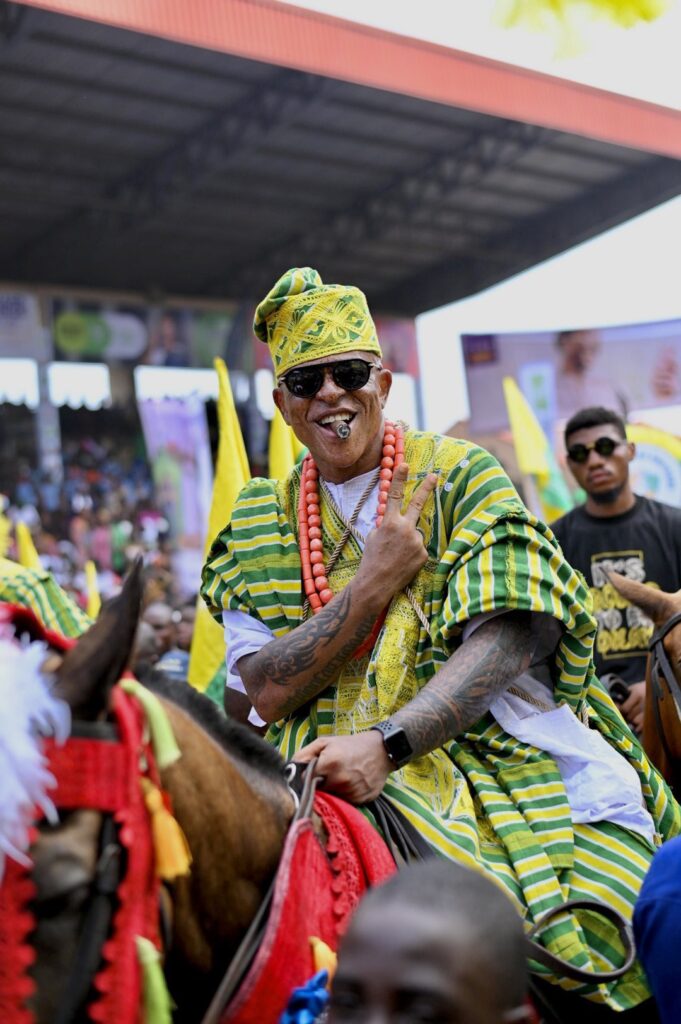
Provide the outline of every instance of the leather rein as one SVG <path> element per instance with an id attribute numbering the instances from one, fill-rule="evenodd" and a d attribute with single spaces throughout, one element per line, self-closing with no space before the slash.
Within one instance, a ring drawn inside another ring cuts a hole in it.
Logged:
<path id="1" fill-rule="evenodd" d="M 681 610 L 673 615 L 658 629 L 654 632 L 649 644 L 649 649 L 651 656 L 650 676 L 652 688 L 652 701 L 657 733 L 660 738 L 663 749 L 671 765 L 675 764 L 676 759 L 670 750 L 664 730 L 660 708 L 660 703 L 666 699 L 665 687 L 677 710 L 677 714 L 681 719 L 681 689 L 666 651 L 663 642 L 666 637 L 677 625 L 681 624 Z"/>

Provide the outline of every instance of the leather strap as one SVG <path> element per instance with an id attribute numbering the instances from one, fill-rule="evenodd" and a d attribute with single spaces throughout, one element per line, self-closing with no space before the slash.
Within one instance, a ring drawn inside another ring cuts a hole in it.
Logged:
<path id="1" fill-rule="evenodd" d="M 627 972 L 635 960 L 635 946 L 631 927 L 615 908 L 587 899 L 574 899 L 551 909 L 541 916 L 526 935 L 526 957 L 549 968 L 559 975 L 578 981 L 593 984 L 615 980 Z M 534 939 L 560 914 L 576 909 L 587 910 L 600 915 L 614 924 L 625 951 L 625 960 L 622 966 L 611 971 L 596 972 L 576 967 L 553 954 Z M 388 798 L 383 795 L 365 805 L 374 816 L 393 857 L 398 865 L 426 859 L 435 856 L 434 851 L 413 826 Z"/>
<path id="2" fill-rule="evenodd" d="M 87 999 L 94 977 L 101 960 L 103 946 L 108 934 L 113 914 L 115 900 L 121 874 L 121 848 L 118 840 L 116 826 L 112 817 L 108 815 L 103 820 L 100 839 L 100 854 L 93 881 L 92 893 L 73 962 L 73 967 L 67 979 L 62 997 L 52 1024 L 70 1024 L 79 1018 L 82 1008 Z"/>
<path id="3" fill-rule="evenodd" d="M 266 931 L 278 874 L 278 869 L 256 913 L 242 940 L 200 1024 L 219 1024 L 222 1015 L 241 984 L 260 946 Z M 314 774 L 317 762 L 316 757 L 306 765 L 298 765 L 291 761 L 288 767 L 295 766 L 295 772 L 289 774 L 288 785 L 297 802 L 296 809 L 290 823 L 289 828 L 299 820 L 310 817 L 317 787 L 321 779 Z"/>
<path id="4" fill-rule="evenodd" d="M 372 813 L 393 858 L 398 867 L 403 864 L 429 859 L 436 855 L 433 849 L 404 815 L 385 795 L 381 794 L 376 799 L 365 804 L 366 809 Z"/>
<path id="5" fill-rule="evenodd" d="M 537 920 L 526 936 L 527 957 L 551 969 L 556 973 L 574 980 L 594 984 L 616 980 L 627 972 L 633 965 L 636 954 L 632 928 L 614 908 L 589 899 L 574 899 L 550 909 Z M 557 916 L 576 909 L 588 910 L 605 918 L 615 925 L 625 951 L 625 961 L 621 966 L 611 971 L 597 972 L 578 968 L 562 960 L 535 941 L 535 937 Z"/>
<path id="6" fill-rule="evenodd" d="M 118 742 L 120 738 L 120 734 L 118 726 L 114 721 L 103 720 L 99 721 L 83 721 L 73 720 L 71 728 L 70 737 L 99 740 L 113 742 Z"/>
<path id="7" fill-rule="evenodd" d="M 665 688 L 677 711 L 677 715 L 681 714 L 681 689 L 663 644 L 664 639 L 671 630 L 681 622 L 681 612 L 677 612 L 666 621 L 653 635 L 649 644 L 651 655 L 650 678 L 652 689 L 652 703 L 655 719 L 656 731 L 661 743 L 672 773 L 671 784 L 673 789 L 679 788 L 681 781 L 677 758 L 670 749 L 661 714 L 660 703 L 666 699 Z"/>
<path id="8" fill-rule="evenodd" d="M 660 643 L 673 628 L 681 622 L 681 610 L 673 615 L 657 630 L 653 634 L 649 643 L 649 650 L 651 650 Z"/>

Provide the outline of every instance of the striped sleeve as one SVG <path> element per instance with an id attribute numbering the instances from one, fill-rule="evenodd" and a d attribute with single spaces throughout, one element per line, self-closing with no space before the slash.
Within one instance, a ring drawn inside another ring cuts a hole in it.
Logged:
<path id="1" fill-rule="evenodd" d="M 251 481 L 241 492 L 235 504 L 230 522 L 214 541 L 202 573 L 201 594 L 214 618 L 221 623 L 223 610 L 242 611 L 259 619 L 277 636 L 282 635 L 299 623 L 302 617 L 300 555 L 296 539 L 279 500 L 275 482 L 259 478 Z"/>
<path id="2" fill-rule="evenodd" d="M 445 639 L 460 633 L 460 627 L 474 615 L 502 609 L 516 609 L 547 613 L 560 620 L 574 637 L 587 637 L 594 633 L 596 624 L 589 611 L 589 596 L 583 582 L 564 559 L 549 529 L 526 510 L 505 473 L 493 457 L 480 448 L 470 451 L 466 473 L 457 475 L 443 512 L 450 525 L 449 542 L 441 560 L 448 577 L 441 614 L 441 631 Z"/>

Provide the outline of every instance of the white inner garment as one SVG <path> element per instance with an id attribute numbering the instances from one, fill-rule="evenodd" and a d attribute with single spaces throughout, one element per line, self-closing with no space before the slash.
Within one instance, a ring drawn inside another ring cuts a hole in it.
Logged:
<path id="1" fill-rule="evenodd" d="M 609 821 L 642 835 L 652 843 L 655 835 L 654 822 L 644 805 L 639 778 L 633 766 L 609 744 L 600 733 L 583 725 L 566 705 L 544 712 L 516 695 L 507 692 L 495 699 L 489 710 L 502 728 L 517 739 L 543 750 L 555 760 L 563 779 L 571 812 L 573 823 L 591 823 L 599 821 Z M 553 695 L 541 684 L 525 673 L 518 678 L 517 685 L 544 702 L 554 704 Z"/>

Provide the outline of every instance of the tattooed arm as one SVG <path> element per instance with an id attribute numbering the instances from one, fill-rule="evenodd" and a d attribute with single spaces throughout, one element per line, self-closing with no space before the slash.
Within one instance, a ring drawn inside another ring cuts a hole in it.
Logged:
<path id="1" fill-rule="evenodd" d="M 391 716 L 391 721 L 405 729 L 415 757 L 423 756 L 470 728 L 489 708 L 492 703 L 530 664 L 533 645 L 530 624 L 530 613 L 511 611 L 482 624 L 410 702 Z M 306 762 L 317 756 L 317 773 L 325 777 L 325 788 L 354 803 L 363 803 L 376 797 L 382 790 L 387 778 L 394 766 L 386 756 L 381 735 L 375 731 L 365 731 L 354 735 L 325 737 L 315 740 L 296 755 L 296 761 Z"/>
<path id="2" fill-rule="evenodd" d="M 472 727 L 489 708 L 494 699 L 510 685 L 530 664 L 533 646 L 529 612 L 511 611 L 482 624 L 410 702 L 391 716 L 391 721 L 405 729 L 416 758 L 427 753 Z"/>
<path id="3" fill-rule="evenodd" d="M 260 651 L 245 656 L 238 661 L 237 667 L 249 698 L 258 714 L 267 722 L 275 721 L 289 714 L 313 698 L 336 678 L 343 666 L 370 631 L 380 609 L 373 595 L 353 586 L 354 580 L 317 615 L 313 616 L 290 633 L 265 645 Z"/>
<path id="4" fill-rule="evenodd" d="M 375 621 L 394 595 L 411 581 L 427 559 L 423 538 L 416 528 L 420 514 L 437 481 L 435 474 L 429 474 L 415 491 L 405 511 L 401 510 L 408 467 L 405 463 L 395 470 L 382 526 L 369 534 L 357 574 L 347 587 L 319 612 L 285 636 L 271 641 L 257 652 L 245 656 L 238 661 L 237 667 L 249 698 L 264 722 L 275 721 L 293 712 L 318 694 L 337 678 L 340 671 L 360 644 L 369 634 Z"/>

